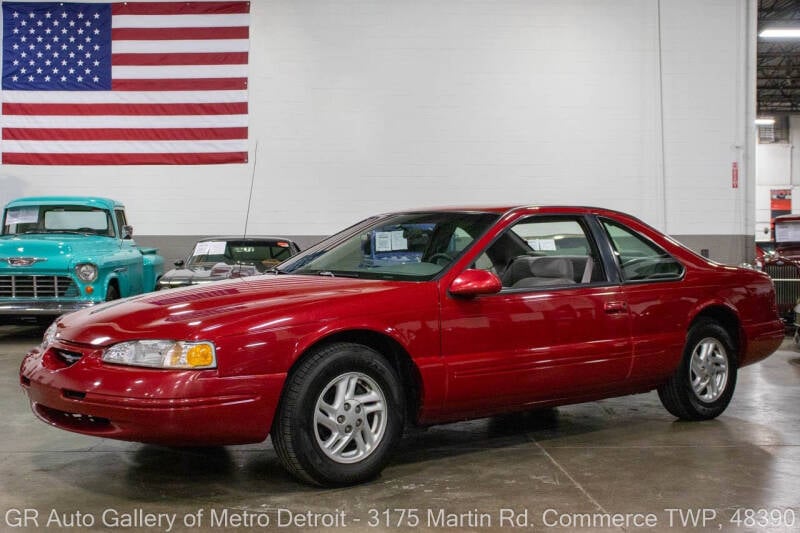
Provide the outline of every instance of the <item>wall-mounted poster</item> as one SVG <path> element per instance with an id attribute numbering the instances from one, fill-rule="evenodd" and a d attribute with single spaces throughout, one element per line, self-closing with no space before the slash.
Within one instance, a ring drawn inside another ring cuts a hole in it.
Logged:
<path id="1" fill-rule="evenodd" d="M 778 216 L 787 214 L 791 214 L 792 207 L 791 204 L 791 189 L 771 189 L 770 194 L 770 223 L 772 240 L 775 241 L 775 226 L 774 219 Z"/>

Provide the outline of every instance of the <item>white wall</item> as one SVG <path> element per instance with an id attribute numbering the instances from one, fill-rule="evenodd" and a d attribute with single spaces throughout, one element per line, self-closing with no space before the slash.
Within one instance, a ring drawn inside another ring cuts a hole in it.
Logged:
<path id="1" fill-rule="evenodd" d="M 31 167 L 6 165 L 0 168 L 0 201 L 31 194 L 100 194 L 124 200 L 139 235 L 197 235 L 241 232 L 244 222 L 252 172 L 255 178 L 249 233 L 324 235 L 377 211 L 446 204 L 525 203 L 593 204 L 629 211 L 676 235 L 752 235 L 753 220 L 743 216 L 747 187 L 754 188 L 748 176 L 748 106 L 752 105 L 747 27 L 754 14 L 754 0 L 560 0 L 411 0 L 400 2 L 369 0 L 292 1 L 258 0 L 251 3 L 250 104 L 250 164 L 195 167 Z M 739 161 L 741 189 L 730 188 L 731 162 Z"/>
<path id="2" fill-rule="evenodd" d="M 713 1 L 662 1 L 662 20 L 664 92 L 664 125 L 666 170 L 667 232 L 679 234 L 752 234 L 753 212 L 746 207 L 748 188 L 751 196 L 754 187 L 752 158 L 754 147 L 754 93 L 748 87 L 750 78 L 755 78 L 748 42 L 754 43 L 754 35 L 748 35 L 748 17 L 755 17 L 755 4 L 742 1 L 719 0 Z M 739 167 L 739 189 L 732 188 L 732 165 L 735 161 Z"/>
<path id="3" fill-rule="evenodd" d="M 756 158 L 757 162 L 756 169 L 756 198 L 755 239 L 759 241 L 771 241 L 771 189 L 792 189 L 793 148 L 791 143 L 768 143 L 756 145 Z"/>
<path id="4" fill-rule="evenodd" d="M 797 197 L 800 193 L 800 129 L 800 116 L 789 116 L 789 142 L 757 144 L 756 153 L 757 164 L 756 169 L 756 227 L 755 234 L 757 240 L 770 240 L 769 230 L 771 219 L 771 190 L 776 189 L 790 189 L 792 193 L 792 213 L 800 213 L 800 202 Z"/>

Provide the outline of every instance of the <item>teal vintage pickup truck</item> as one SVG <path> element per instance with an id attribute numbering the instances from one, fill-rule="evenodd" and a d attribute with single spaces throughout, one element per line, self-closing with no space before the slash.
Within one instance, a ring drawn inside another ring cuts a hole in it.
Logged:
<path id="1" fill-rule="evenodd" d="M 163 273 L 164 261 L 155 249 L 139 248 L 133 240 L 132 227 L 128 225 L 123 204 L 106 198 L 88 197 L 48 196 L 16 199 L 5 206 L 0 237 L 0 321 L 40 317 L 44 319 L 106 301 L 152 291 Z"/>

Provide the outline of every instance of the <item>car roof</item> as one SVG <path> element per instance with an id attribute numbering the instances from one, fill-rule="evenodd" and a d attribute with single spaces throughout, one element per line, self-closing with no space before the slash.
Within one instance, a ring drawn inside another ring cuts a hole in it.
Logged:
<path id="1" fill-rule="evenodd" d="M 507 214 L 513 212 L 521 211 L 533 213 L 560 214 L 602 214 L 632 216 L 621 212 L 605 208 L 586 206 L 554 205 L 521 204 L 519 205 L 479 206 L 455 206 L 437 207 L 426 209 L 416 209 L 400 212 L 435 212 L 439 211 L 452 212 L 480 212 L 502 214 Z"/>
<path id="2" fill-rule="evenodd" d="M 116 207 L 125 207 L 121 202 L 107 198 L 87 196 L 35 196 L 16 199 L 8 203 L 6 207 L 34 206 L 39 205 L 55 205 L 70 204 L 86 206 L 93 206 L 108 209 L 112 209 Z"/>
<path id="3" fill-rule="evenodd" d="M 293 243 L 295 242 L 293 240 L 285 237 L 275 236 L 249 236 L 245 237 L 241 236 L 216 236 L 212 237 L 208 237 L 200 239 L 196 242 L 221 241 L 236 241 L 249 242 L 272 241 L 283 241 Z"/>
<path id="4" fill-rule="evenodd" d="M 800 214 L 788 214 L 784 215 L 780 215 L 773 218 L 775 222 L 784 221 L 800 221 Z"/>

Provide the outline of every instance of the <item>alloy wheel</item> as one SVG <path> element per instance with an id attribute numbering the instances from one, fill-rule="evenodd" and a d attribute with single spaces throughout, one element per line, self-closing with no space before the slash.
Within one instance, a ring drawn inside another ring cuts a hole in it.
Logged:
<path id="1" fill-rule="evenodd" d="M 725 391 L 728 379 L 729 367 L 728 354 L 721 342 L 714 338 L 709 337 L 701 340 L 696 346 L 691 356 L 689 368 L 689 375 L 691 386 L 696 397 L 706 403 L 711 403 L 717 400 Z"/>
<path id="2" fill-rule="evenodd" d="M 375 380 L 362 372 L 350 372 L 336 377 L 324 387 L 316 403 L 314 414 L 314 434 L 322 452 L 329 458 L 338 463 L 349 464 L 361 461 L 370 455 L 378 446 L 384 436 L 387 424 L 387 402 L 384 393 Z"/>

